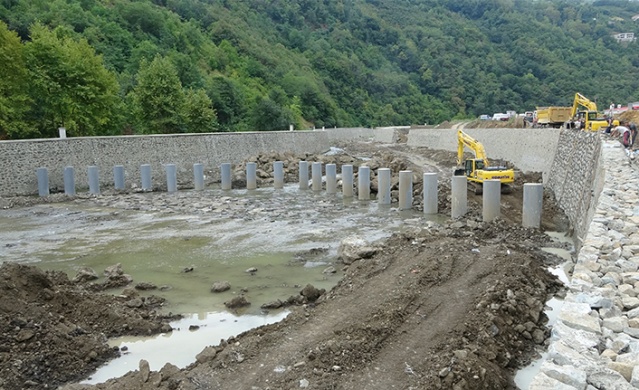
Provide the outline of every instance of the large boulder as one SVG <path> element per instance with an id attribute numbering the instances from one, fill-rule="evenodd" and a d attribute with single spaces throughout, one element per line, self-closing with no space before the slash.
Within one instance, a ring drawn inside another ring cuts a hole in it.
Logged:
<path id="1" fill-rule="evenodd" d="M 227 281 L 219 281 L 212 284 L 211 288 L 211 292 L 218 293 L 226 291 L 231 289 L 231 284 Z"/>
<path id="2" fill-rule="evenodd" d="M 355 260 L 370 258 L 379 250 L 372 246 L 364 239 L 358 236 L 349 236 L 342 240 L 338 249 L 338 257 L 346 264 L 352 264 Z"/>

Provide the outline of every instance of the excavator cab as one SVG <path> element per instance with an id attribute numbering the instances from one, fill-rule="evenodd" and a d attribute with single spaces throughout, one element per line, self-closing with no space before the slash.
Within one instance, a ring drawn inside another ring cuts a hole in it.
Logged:
<path id="1" fill-rule="evenodd" d="M 465 161 L 465 175 L 469 178 L 472 174 L 474 170 L 474 160 L 470 160 L 470 159 Z"/>
<path id="2" fill-rule="evenodd" d="M 465 175 L 468 177 L 477 177 L 476 170 L 481 170 L 485 169 L 485 166 L 483 160 L 475 159 L 469 159 L 465 161 Z"/>

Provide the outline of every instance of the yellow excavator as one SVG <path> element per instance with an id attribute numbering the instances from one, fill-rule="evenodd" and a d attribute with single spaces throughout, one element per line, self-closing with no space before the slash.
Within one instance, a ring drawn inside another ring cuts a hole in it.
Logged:
<path id="1" fill-rule="evenodd" d="M 581 122 L 584 130 L 589 131 L 597 131 L 604 127 L 608 126 L 608 121 L 604 118 L 599 118 L 598 115 L 599 115 L 596 103 L 590 100 L 581 94 L 576 92 L 570 115 L 572 119 Z M 579 110 L 579 107 L 584 107 L 586 110 Z M 620 124 L 616 120 L 613 126 Z"/>
<path id="2" fill-rule="evenodd" d="M 466 176 L 471 185 L 468 189 L 474 189 L 475 194 L 479 195 L 483 193 L 483 182 L 486 180 L 501 180 L 501 192 L 506 194 L 511 192 L 512 188 L 511 185 L 514 181 L 515 176 L 513 169 L 509 169 L 504 166 L 490 166 L 485 150 L 482 144 L 465 133 L 461 130 L 457 130 L 458 140 L 458 149 L 457 166 L 454 171 L 454 176 Z M 475 158 L 464 160 L 464 147 L 469 148 L 474 154 Z"/>

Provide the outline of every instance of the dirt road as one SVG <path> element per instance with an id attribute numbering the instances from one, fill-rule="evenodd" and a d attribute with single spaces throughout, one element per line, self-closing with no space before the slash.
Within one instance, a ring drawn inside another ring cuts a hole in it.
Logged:
<path id="1" fill-rule="evenodd" d="M 528 363 L 543 346 L 548 335 L 543 312 L 544 302 L 559 289 L 559 283 L 546 269 L 561 262 L 558 258 L 540 250 L 545 246 L 562 246 L 537 230 L 520 228 L 521 193 L 516 188 L 514 194 L 503 198 L 504 218 L 492 223 L 481 222 L 479 199 L 472 196 L 468 217 L 440 225 L 432 224 L 393 236 L 375 251 L 349 265 L 343 264 L 345 275 L 337 286 L 317 299 L 293 308 L 288 318 L 280 323 L 259 328 L 205 349 L 196 362 L 182 371 L 169 364 L 158 372 L 150 372 L 143 361 L 139 370 L 97 386 L 69 385 L 68 389 L 346 389 L 514 389 L 512 377 L 516 369 Z M 131 298 L 110 298 L 116 308 L 107 323 L 94 321 L 59 300 L 62 292 L 71 289 L 83 298 L 81 305 L 105 307 L 105 300 L 69 281 L 60 282 L 34 269 L 28 271 L 46 284 L 50 294 L 39 293 L 40 285 L 29 281 L 20 283 L 4 265 L 2 322 L 14 324 L 3 329 L 4 344 L 13 346 L 0 351 L 0 389 L 55 387 L 112 355 L 102 347 L 102 333 L 110 335 L 109 329 L 145 329 L 149 332 L 159 331 L 145 323 L 131 327 L 132 318 L 146 319 L 160 325 L 163 319 L 153 315 L 152 306 L 133 308 L 126 304 Z M 420 163 L 427 160 L 439 161 L 443 170 L 450 164 L 450 155 L 424 150 L 403 149 L 396 155 Z M 544 229 L 560 230 L 564 220 L 548 198 L 544 207 Z M 62 340 L 75 337 L 66 332 L 73 323 L 88 335 L 81 344 L 64 344 Z M 380 147 L 364 144 L 353 148 L 352 154 L 373 153 Z M 57 355 L 70 356 L 58 365 L 42 344 L 51 345 Z M 42 361 L 48 361 L 46 370 L 28 370 Z M 10 305 L 14 296 L 22 299 L 16 307 Z M 30 328 L 28 339 L 18 335 Z M 439 203 L 445 206 L 448 200 L 444 197 Z M 85 355 L 73 353 L 88 349 Z M 60 340 L 49 340 L 52 334 Z"/>

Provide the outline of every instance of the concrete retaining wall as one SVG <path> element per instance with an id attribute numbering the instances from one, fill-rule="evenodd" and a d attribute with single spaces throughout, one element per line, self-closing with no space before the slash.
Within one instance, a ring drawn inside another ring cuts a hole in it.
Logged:
<path id="1" fill-rule="evenodd" d="M 333 142 L 353 140 L 368 141 L 375 139 L 375 129 L 369 128 L 335 128 L 333 129 L 326 129 L 329 141 Z"/>
<path id="2" fill-rule="evenodd" d="M 490 160 L 498 160 L 502 159 L 510 162 L 524 172 L 539 172 L 546 173 L 550 172 L 552 162 L 559 139 L 560 131 L 556 129 L 511 129 L 497 128 L 495 129 L 464 129 L 464 132 L 482 143 Z M 408 135 L 408 145 L 418 147 L 422 146 L 440 150 L 457 151 L 457 131 L 453 129 L 411 129 Z"/>
<path id="3" fill-rule="evenodd" d="M 50 189 L 62 191 L 63 187 L 63 171 L 65 166 L 74 166 L 76 173 L 76 184 L 78 189 L 88 188 L 87 166 L 95 165 L 99 168 L 101 185 L 113 185 L 113 165 L 124 165 L 127 187 L 140 182 L 140 164 L 151 164 L 154 185 L 165 182 L 164 164 L 172 163 L 177 165 L 179 182 L 193 182 L 192 166 L 196 163 L 203 163 L 208 176 L 219 177 L 219 165 L 224 162 L 235 164 L 253 155 L 270 152 L 319 153 L 325 151 L 330 147 L 329 132 L 319 131 L 284 131 L 279 132 L 224 133 L 210 134 L 162 135 L 105 137 L 94 137 L 9 141 L 0 142 L 0 166 L 4 167 L 0 178 L 0 196 L 8 196 L 37 194 L 36 168 L 45 167 L 49 172 Z"/>

